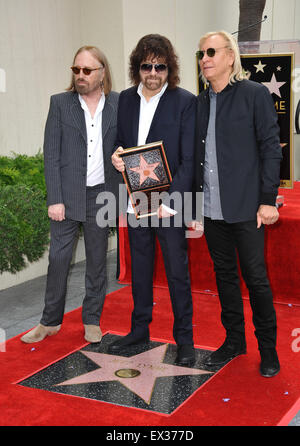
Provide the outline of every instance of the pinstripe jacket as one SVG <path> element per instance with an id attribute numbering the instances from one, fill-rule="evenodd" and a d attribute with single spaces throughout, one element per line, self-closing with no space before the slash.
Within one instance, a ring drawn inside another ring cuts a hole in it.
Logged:
<path id="1" fill-rule="evenodd" d="M 66 211 L 66 217 L 78 221 L 86 221 L 86 186 L 87 164 L 87 136 L 84 112 L 80 104 L 77 93 L 71 92 L 52 95 L 45 129 L 44 142 L 44 156 L 45 176 L 47 191 L 47 205 L 64 203 Z M 105 104 L 102 114 L 103 153 L 105 176 L 105 189 L 114 193 L 118 197 L 118 187 L 122 180 L 122 175 L 113 168 L 111 161 L 111 156 L 115 147 L 116 134 L 118 98 L 119 94 L 112 91 L 106 98 Z"/>

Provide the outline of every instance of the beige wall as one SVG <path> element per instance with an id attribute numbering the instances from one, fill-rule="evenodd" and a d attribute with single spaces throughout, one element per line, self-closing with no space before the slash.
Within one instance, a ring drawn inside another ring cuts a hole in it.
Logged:
<path id="1" fill-rule="evenodd" d="M 100 47 L 106 55 L 112 69 L 113 87 L 116 91 L 120 91 L 126 87 L 124 82 L 125 76 L 124 54 L 123 41 L 123 4 L 122 0 L 111 0 L 107 1 L 99 0 L 80 0 L 81 40 L 81 44 L 89 44 Z"/>
<path id="2" fill-rule="evenodd" d="M 180 57 L 181 69 L 181 85 L 197 94 L 195 55 L 200 35 L 210 30 L 222 28 L 232 32 L 238 29 L 238 10 L 239 0 L 167 0 L 83 0 L 0 0 L 0 149 L 0 154 L 8 155 L 12 152 L 34 154 L 42 147 L 45 120 L 47 115 L 50 95 L 64 90 L 69 82 L 70 74 L 70 67 L 74 53 L 81 45 L 90 44 L 100 46 L 109 58 L 113 74 L 113 89 L 120 91 L 129 86 L 128 75 L 128 56 L 140 37 L 148 33 L 157 32 L 165 35 L 171 39 Z M 300 0 L 267 0 L 266 13 L 269 20 L 262 26 L 262 40 L 276 39 L 300 38 Z M 1 92 L 4 77 L 6 77 L 6 93 Z"/>
<path id="3" fill-rule="evenodd" d="M 62 67 L 70 65 L 70 56 L 80 41 L 80 35 L 77 31 L 80 27 L 80 23 L 78 10 L 79 0 L 0 0 L 0 67 L 6 71 L 6 93 L 0 93 L 0 154 L 8 154 L 12 151 L 29 154 L 35 154 L 42 145 L 42 132 L 49 102 L 49 95 L 64 88 L 68 80 L 68 74 Z"/>
<path id="4" fill-rule="evenodd" d="M 73 55 L 80 46 L 87 44 L 94 44 L 99 46 L 106 52 L 114 67 L 119 67 L 113 70 L 114 87 L 120 89 L 124 88 L 124 68 L 122 42 L 122 0 L 111 0 L 107 2 L 100 0 L 0 0 L 0 69 L 4 70 L 6 75 L 6 93 L 0 93 L 0 154 L 9 155 L 13 152 L 33 155 L 42 147 L 44 126 L 47 115 L 50 95 L 64 90 L 69 84 Z"/>

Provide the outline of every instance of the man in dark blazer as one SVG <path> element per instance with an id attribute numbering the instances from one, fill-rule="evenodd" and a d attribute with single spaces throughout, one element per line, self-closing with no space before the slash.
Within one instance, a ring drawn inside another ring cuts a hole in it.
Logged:
<path id="1" fill-rule="evenodd" d="M 226 332 L 225 343 L 208 357 L 206 364 L 212 366 L 224 364 L 234 357 L 246 352 L 246 345 L 243 306 L 239 280 L 236 252 L 238 252 L 242 275 L 248 288 L 256 336 L 261 357 L 260 372 L 263 377 L 275 376 L 279 371 L 280 367 L 276 349 L 276 318 L 272 294 L 267 276 L 264 257 L 264 225 L 276 223 L 279 215 L 275 205 L 280 178 L 280 164 L 282 157 L 277 119 L 273 101 L 267 88 L 260 84 L 247 80 L 243 74 L 237 43 L 231 35 L 225 32 L 213 32 L 201 37 L 199 55 L 201 72 L 204 79 L 210 86 L 197 97 L 195 176 L 196 190 L 204 193 L 204 231 L 210 253 L 213 260 L 222 312 L 221 319 Z"/>
<path id="2" fill-rule="evenodd" d="M 118 116 L 118 133 L 117 142 L 119 146 L 111 160 L 118 171 L 124 170 L 124 164 L 119 154 L 126 148 L 162 140 L 173 179 L 168 193 L 179 192 L 183 198 L 184 192 L 191 191 L 192 181 L 190 173 L 193 167 L 195 107 L 195 96 L 178 86 L 179 81 L 177 57 L 169 40 L 159 35 L 147 35 L 140 40 L 130 56 L 130 77 L 134 86 L 120 93 Z M 183 224 L 178 227 L 174 224 L 174 209 L 162 204 L 157 211 L 159 219 L 158 227 L 151 226 L 150 220 L 137 227 L 128 224 L 132 266 L 132 288 L 134 307 L 132 315 L 131 332 L 126 336 L 111 345 L 111 351 L 118 351 L 127 346 L 149 340 L 149 325 L 152 319 L 153 297 L 153 272 L 155 241 L 157 235 L 162 250 L 174 315 L 173 335 L 178 346 L 176 362 L 180 364 L 188 364 L 193 362 L 195 357 L 193 342 L 192 318 L 193 310 L 188 267 L 187 244 L 185 237 L 185 228 Z M 162 219 L 169 219 L 168 227 L 163 227 Z M 132 211 L 129 206 L 128 213 Z"/>
<path id="3" fill-rule="evenodd" d="M 117 115 L 118 94 L 111 91 L 111 77 L 108 63 L 104 54 L 96 47 L 86 46 L 79 49 L 74 58 L 72 69 L 72 80 L 67 92 L 52 96 L 45 131 L 44 148 L 45 175 L 47 191 L 48 214 L 50 218 L 50 243 L 49 262 L 44 309 L 40 324 L 21 338 L 23 342 L 29 343 L 38 342 L 49 336 L 57 333 L 61 326 L 64 313 L 67 280 L 74 244 L 78 235 L 79 228 L 82 224 L 86 253 L 86 276 L 85 280 L 86 292 L 82 307 L 82 318 L 84 326 L 85 338 L 88 342 L 100 342 L 102 337 L 99 323 L 106 292 L 106 259 L 109 226 L 96 224 L 96 216 L 100 206 L 96 201 L 99 193 L 109 191 L 117 197 L 121 176 L 111 165 L 111 155 L 115 146 Z"/>

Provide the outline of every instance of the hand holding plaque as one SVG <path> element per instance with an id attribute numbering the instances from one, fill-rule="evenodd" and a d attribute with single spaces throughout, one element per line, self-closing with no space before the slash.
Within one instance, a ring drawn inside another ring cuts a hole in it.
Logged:
<path id="1" fill-rule="evenodd" d="M 156 212 L 160 204 L 159 193 L 169 190 L 172 179 L 164 149 L 163 144 L 163 140 L 148 144 L 126 149 L 118 155 L 123 159 L 125 166 L 125 170 L 122 174 L 132 203 L 136 218 L 141 218 L 156 214 Z"/>

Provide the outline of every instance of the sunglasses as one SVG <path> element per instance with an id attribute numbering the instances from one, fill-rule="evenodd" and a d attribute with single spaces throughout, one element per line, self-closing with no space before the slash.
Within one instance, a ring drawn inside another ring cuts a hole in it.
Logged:
<path id="1" fill-rule="evenodd" d="M 73 73 L 77 75 L 80 74 L 81 70 L 82 70 L 85 75 L 90 75 L 92 71 L 99 70 L 104 68 L 103 66 L 96 68 L 88 68 L 84 67 L 84 68 L 73 66 L 72 65 L 71 69 Z"/>
<path id="2" fill-rule="evenodd" d="M 196 54 L 199 59 L 202 60 L 205 54 L 206 53 L 208 57 L 212 58 L 213 57 L 214 57 L 217 51 L 221 49 L 228 48 L 228 46 L 224 46 L 226 47 L 216 48 L 209 48 L 206 50 L 198 50 Z"/>
<path id="3" fill-rule="evenodd" d="M 167 68 L 167 65 L 163 64 L 155 64 L 145 63 L 140 66 L 140 70 L 146 73 L 150 73 L 154 66 L 155 71 L 158 73 L 164 72 Z"/>

